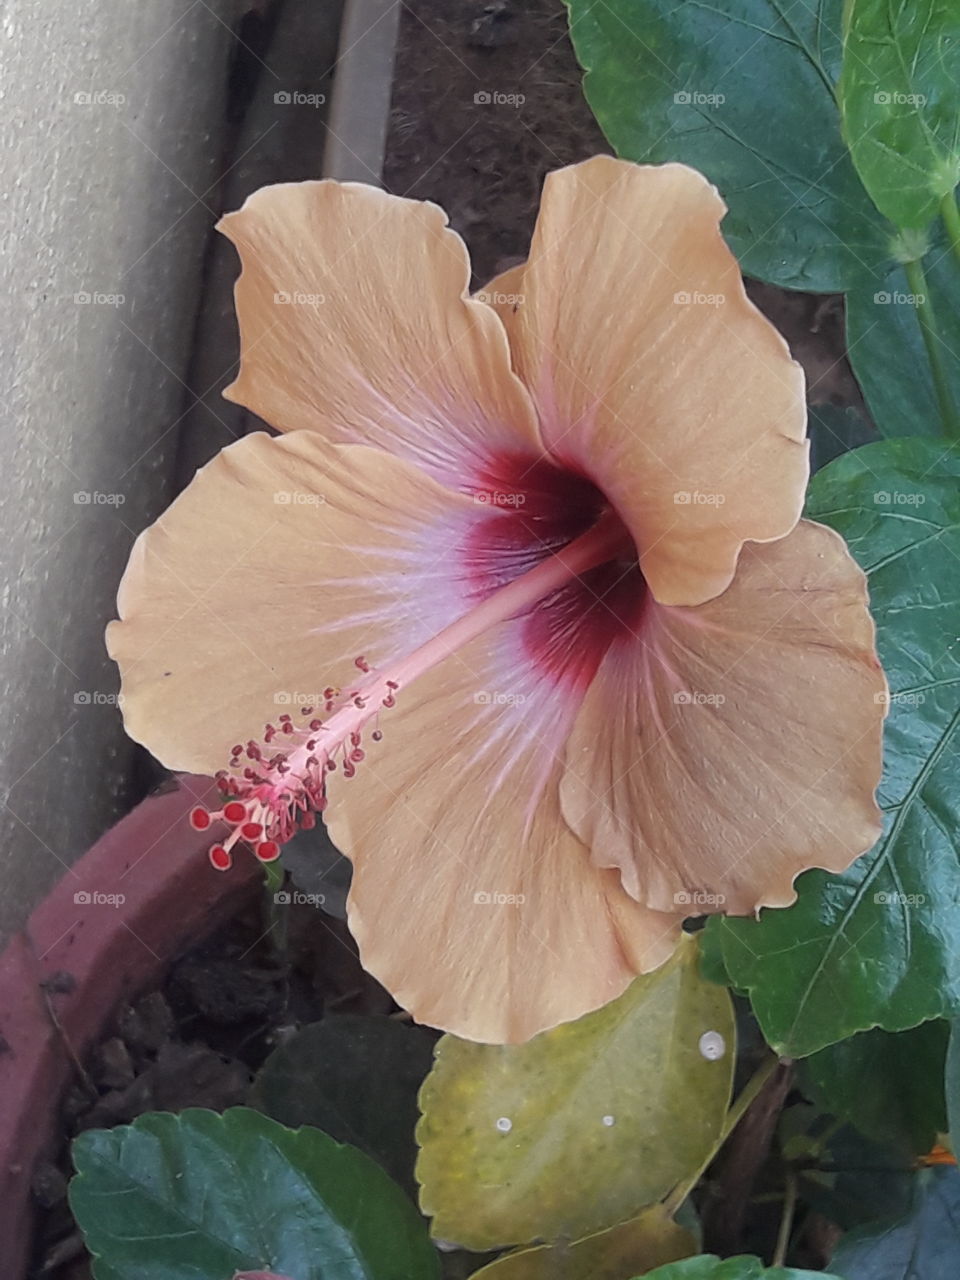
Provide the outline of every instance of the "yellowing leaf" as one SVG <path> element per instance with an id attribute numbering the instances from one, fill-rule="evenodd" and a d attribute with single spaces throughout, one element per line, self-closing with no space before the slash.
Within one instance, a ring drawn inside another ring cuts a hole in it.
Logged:
<path id="1" fill-rule="evenodd" d="M 561 1275 L 564 1280 L 624 1280 L 666 1263 L 690 1256 L 698 1248 L 693 1235 L 668 1217 L 661 1204 L 646 1208 L 637 1218 L 569 1244 L 544 1245 L 511 1253 L 475 1273 L 474 1280 L 554 1280 Z"/>
<path id="2" fill-rule="evenodd" d="M 433 1218 L 433 1235 L 479 1251 L 538 1240 L 577 1239 L 626 1221 L 696 1171 L 718 1141 L 729 1099 L 734 1058 L 734 1022 L 729 993 L 699 976 L 697 939 L 687 938 L 667 965 L 636 980 L 621 997 L 593 1013 L 514 1046 L 481 1045 L 446 1036 L 438 1043 L 435 1066 L 421 1089 L 418 1170 L 423 1211 Z"/>

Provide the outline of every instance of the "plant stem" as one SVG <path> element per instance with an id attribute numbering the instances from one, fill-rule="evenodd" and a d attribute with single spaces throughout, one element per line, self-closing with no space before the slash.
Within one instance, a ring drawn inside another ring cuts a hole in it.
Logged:
<path id="1" fill-rule="evenodd" d="M 929 294 L 924 270 L 920 258 L 906 263 L 904 267 L 910 291 L 914 296 L 917 315 L 926 348 L 940 414 L 945 430 L 945 434 L 954 438 L 960 438 L 960 426 L 942 359 L 942 345 L 938 334 L 936 320 Z"/>
<path id="2" fill-rule="evenodd" d="M 777 1240 L 772 1262 L 773 1267 L 784 1267 L 790 1239 L 797 1202 L 798 1188 L 798 1181 L 797 1176 L 792 1170 L 788 1170 L 786 1174 L 783 1208 Z"/>
<path id="3" fill-rule="evenodd" d="M 940 202 L 940 211 L 942 219 L 945 225 L 953 254 L 960 262 L 960 210 L 957 205 L 955 196 L 953 192 L 947 192 Z"/>
<path id="4" fill-rule="evenodd" d="M 780 1057 L 772 1056 L 764 1061 L 744 1087 L 727 1113 L 718 1139 L 702 1163 L 691 1177 L 677 1185 L 662 1202 L 668 1216 L 673 1216 L 698 1182 L 718 1152 L 781 1063 Z"/>

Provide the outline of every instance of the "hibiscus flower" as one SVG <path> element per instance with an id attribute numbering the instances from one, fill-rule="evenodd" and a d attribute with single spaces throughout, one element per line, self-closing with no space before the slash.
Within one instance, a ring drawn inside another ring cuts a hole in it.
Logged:
<path id="1" fill-rule="evenodd" d="M 808 470 L 803 377 L 781 338 L 750 302 L 718 227 L 725 205 L 702 176 L 682 165 L 640 167 L 602 156 L 548 176 L 528 261 L 470 297 L 468 252 L 438 207 L 355 184 L 312 182 L 263 188 L 220 224 L 243 259 L 236 295 L 242 347 L 240 374 L 227 393 L 286 435 L 253 434 L 223 450 L 135 545 L 107 642 L 121 669 L 127 730 L 172 769 L 218 773 L 228 803 L 195 822 L 226 821 L 233 833 L 211 850 L 220 867 L 242 837 L 265 859 L 321 810 L 336 846 L 354 863 L 348 918 L 364 964 L 418 1020 L 480 1041 L 515 1042 L 602 1005 L 673 952 L 686 916 L 788 906 L 797 874 L 810 866 L 840 871 L 875 841 L 884 691 L 863 575 L 834 531 L 799 519 Z"/>

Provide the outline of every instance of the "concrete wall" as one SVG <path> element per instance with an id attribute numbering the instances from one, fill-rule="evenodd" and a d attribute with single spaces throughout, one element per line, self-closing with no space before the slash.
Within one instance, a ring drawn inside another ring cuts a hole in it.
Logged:
<path id="1" fill-rule="evenodd" d="M 169 499 L 179 418 L 186 408 L 184 385 L 208 229 L 217 212 L 210 198 L 221 174 L 225 89 L 237 3 L 210 0 L 7 0 L 0 14 L 0 146 L 3 198 L 0 208 L 0 372 L 5 393 L 0 490 L 0 700 L 3 728 L 0 779 L 0 935 L 21 921 L 27 909 L 124 807 L 132 754 L 110 700 L 118 685 L 101 636 L 133 537 Z"/>

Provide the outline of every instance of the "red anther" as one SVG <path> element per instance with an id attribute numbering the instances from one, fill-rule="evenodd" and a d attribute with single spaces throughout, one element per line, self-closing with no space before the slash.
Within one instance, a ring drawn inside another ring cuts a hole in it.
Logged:
<path id="1" fill-rule="evenodd" d="M 392 694 L 390 694 L 382 700 L 381 705 L 385 708 L 389 709 L 396 705 L 395 699 Z"/>
<path id="2" fill-rule="evenodd" d="M 191 810 L 189 820 L 193 829 L 200 831 L 207 829 L 211 824 L 211 818 L 209 812 L 201 806 L 197 806 Z"/>
<path id="3" fill-rule="evenodd" d="M 310 715 L 313 709 L 310 704 L 304 704 L 300 709 L 300 713 L 303 715 Z"/>
<path id="4" fill-rule="evenodd" d="M 244 822 L 240 828 L 240 834 L 246 840 L 250 841 L 259 839 L 263 833 L 263 824 L 256 822 Z"/>
<path id="5" fill-rule="evenodd" d="M 323 696 L 326 701 L 330 701 L 336 697 L 338 691 L 334 688 L 329 686 L 323 690 Z"/>
<path id="6" fill-rule="evenodd" d="M 369 672 L 370 668 L 368 663 L 364 657 L 358 656 L 355 660 L 355 664 L 360 671 Z"/>
<path id="7" fill-rule="evenodd" d="M 316 819 L 314 811 L 306 810 L 302 815 L 300 819 L 300 827 L 304 830 L 309 830 L 314 828 L 316 824 Z"/>
<path id="8" fill-rule="evenodd" d="M 360 745 L 361 741 L 361 736 L 360 732 L 355 731 L 350 734 L 351 745 L 355 747 Z"/>
<path id="9" fill-rule="evenodd" d="M 356 695 L 353 700 L 353 704 L 359 709 L 363 709 L 367 703 L 365 701 L 360 695 Z"/>
<path id="10" fill-rule="evenodd" d="M 223 808 L 223 815 L 226 820 L 231 823 L 236 824 L 243 822 L 247 815 L 246 807 L 240 801 L 231 801 Z"/>
<path id="11" fill-rule="evenodd" d="M 285 734 L 290 734 L 294 733 L 294 725 L 287 719 L 281 724 L 281 731 Z"/>
<path id="12" fill-rule="evenodd" d="M 386 686 L 391 689 L 395 691 L 399 689 L 399 685 L 396 681 L 388 680 L 386 682 Z"/>
<path id="13" fill-rule="evenodd" d="M 381 741 L 383 736 L 382 732 L 378 729 L 372 732 L 371 735 L 372 740 L 377 742 Z"/>
<path id="14" fill-rule="evenodd" d="M 318 719 L 314 719 L 310 721 L 309 728 L 312 732 L 316 732 L 320 730 L 323 726 L 323 722 Z"/>
<path id="15" fill-rule="evenodd" d="M 222 845 L 218 844 L 214 844 L 208 851 L 208 856 L 212 865 L 216 870 L 226 872 L 232 865 L 232 857 L 226 848 Z"/>
<path id="16" fill-rule="evenodd" d="M 356 748 L 351 751 L 349 759 L 354 763 L 359 763 L 365 758 L 365 754 L 363 750 L 359 748 Z"/>
<path id="17" fill-rule="evenodd" d="M 327 771 L 332 772 L 336 770 L 336 761 L 331 758 L 326 761 L 324 767 Z"/>
<path id="18" fill-rule="evenodd" d="M 286 722 L 291 720 L 291 717 L 289 713 L 284 713 L 279 716 L 279 720 L 281 723 Z"/>
<path id="19" fill-rule="evenodd" d="M 271 862 L 276 860 L 280 855 L 280 845 L 276 841 L 268 840 L 259 843 L 255 849 L 255 856 L 262 862 Z"/>
<path id="20" fill-rule="evenodd" d="M 243 749 L 242 744 L 239 744 L 232 747 L 230 754 L 236 756 L 242 755 Z"/>
<path id="21" fill-rule="evenodd" d="M 350 759 L 344 759 L 342 772 L 345 778 L 351 778 L 355 776 L 356 770 Z"/>
<path id="22" fill-rule="evenodd" d="M 268 744 L 271 743 L 277 732 L 276 728 L 272 725 L 266 725 L 264 733 L 264 742 Z"/>

